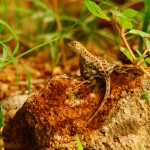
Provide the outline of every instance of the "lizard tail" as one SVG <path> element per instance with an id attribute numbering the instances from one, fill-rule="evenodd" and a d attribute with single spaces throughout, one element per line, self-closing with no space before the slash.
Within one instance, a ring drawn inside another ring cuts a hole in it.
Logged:
<path id="1" fill-rule="evenodd" d="M 90 123 L 93 119 L 99 112 L 103 106 L 110 93 L 110 77 L 108 77 L 105 79 L 106 83 L 106 89 L 104 97 L 99 106 L 95 113 L 94 113 L 86 123 L 85 126 Z"/>

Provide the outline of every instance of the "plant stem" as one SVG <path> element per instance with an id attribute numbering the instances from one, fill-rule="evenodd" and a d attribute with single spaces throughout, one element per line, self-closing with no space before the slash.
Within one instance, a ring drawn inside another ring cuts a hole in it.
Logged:
<path id="1" fill-rule="evenodd" d="M 143 66 L 140 65 L 139 67 L 150 79 L 150 75 L 149 72 L 144 69 Z"/>
<path id="2" fill-rule="evenodd" d="M 62 26 L 60 20 L 59 14 L 58 5 L 60 1 L 58 0 L 53 0 L 53 4 L 55 15 L 57 25 L 58 31 L 58 32 L 62 32 Z M 62 37 L 60 37 L 60 44 L 62 55 L 62 57 L 63 63 L 66 59 L 66 55 L 64 46 L 64 42 Z"/>
<path id="3" fill-rule="evenodd" d="M 127 39 L 126 41 L 125 34 L 127 33 L 124 33 L 123 29 L 121 29 L 119 28 L 117 23 L 116 22 L 114 23 L 116 30 L 117 28 L 117 30 L 123 41 L 125 46 L 128 50 L 133 59 L 133 61 L 134 61 L 136 57 L 135 56 L 132 51 L 129 45 L 128 44 Z"/>
<path id="4" fill-rule="evenodd" d="M 125 35 L 123 31 L 123 29 L 119 30 L 121 31 L 120 34 L 121 37 L 126 47 L 131 55 L 133 59 L 133 62 L 136 58 L 131 49 L 125 37 Z"/>

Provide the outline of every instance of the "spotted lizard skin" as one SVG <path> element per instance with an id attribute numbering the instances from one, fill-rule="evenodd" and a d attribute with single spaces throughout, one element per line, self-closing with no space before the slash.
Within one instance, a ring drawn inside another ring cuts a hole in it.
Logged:
<path id="1" fill-rule="evenodd" d="M 97 110 L 96 111 L 90 118 L 87 122 L 86 125 L 90 123 L 93 119 L 96 116 L 103 106 L 110 93 L 110 74 L 113 72 L 114 68 L 118 65 L 112 65 L 108 63 L 107 62 L 106 60 L 99 58 L 93 55 L 88 51 L 87 50 L 80 42 L 76 41 L 71 41 L 73 42 L 68 43 L 68 45 L 75 53 L 79 55 L 80 61 L 79 63 L 80 67 L 81 76 L 84 76 L 85 69 L 88 68 L 90 70 L 95 70 L 99 77 L 105 80 L 106 85 L 106 89 L 104 97 Z"/>

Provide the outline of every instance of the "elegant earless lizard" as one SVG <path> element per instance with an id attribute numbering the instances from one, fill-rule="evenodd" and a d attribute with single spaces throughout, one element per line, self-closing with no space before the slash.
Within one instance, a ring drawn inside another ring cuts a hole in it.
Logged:
<path id="1" fill-rule="evenodd" d="M 88 51 L 87 50 L 80 42 L 76 41 L 71 41 L 73 42 L 68 43 L 68 45 L 74 52 L 78 54 L 80 59 L 79 63 L 80 67 L 81 76 L 84 76 L 85 70 L 86 69 L 93 71 L 93 70 L 96 71 L 96 75 L 97 75 L 101 78 L 105 80 L 106 84 L 106 91 L 103 99 L 95 113 L 93 114 L 87 122 L 86 125 L 90 123 L 91 121 L 98 113 L 103 106 L 110 93 L 110 74 L 113 72 L 114 68 L 118 65 L 114 64 L 112 65 L 108 63 L 107 62 L 106 60 L 99 58 L 93 55 Z"/>

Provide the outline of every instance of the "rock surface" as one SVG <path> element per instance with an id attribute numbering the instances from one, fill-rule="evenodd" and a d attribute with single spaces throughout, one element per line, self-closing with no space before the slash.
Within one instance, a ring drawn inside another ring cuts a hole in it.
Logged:
<path id="1" fill-rule="evenodd" d="M 83 145 L 84 149 L 101 150 L 111 150 L 138 149 L 139 144 L 143 146 L 145 150 L 150 149 L 150 101 L 142 100 L 140 99 L 141 95 L 144 91 L 150 91 L 150 79 L 145 75 L 139 75 L 131 69 L 125 73 L 119 74 L 115 72 L 111 75 L 111 93 L 104 106 L 97 116 L 86 126 L 84 125 L 90 117 L 97 109 L 101 100 L 102 100 L 105 90 L 104 86 L 97 83 L 91 84 L 80 78 L 74 77 L 69 77 L 65 75 L 57 76 L 50 80 L 42 91 L 35 95 L 30 96 L 22 107 L 17 112 L 5 125 L 2 134 L 6 138 L 4 141 L 6 150 L 14 149 L 17 150 L 43 150 L 64 149 L 73 150 L 77 149 L 75 135 L 78 134 Z"/>

